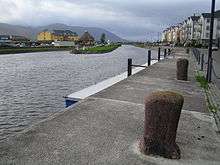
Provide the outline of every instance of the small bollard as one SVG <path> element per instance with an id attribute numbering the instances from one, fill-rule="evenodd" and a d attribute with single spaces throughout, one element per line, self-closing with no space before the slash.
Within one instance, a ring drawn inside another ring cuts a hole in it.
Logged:
<path id="1" fill-rule="evenodd" d="M 144 154 L 149 155 L 157 155 L 162 156 L 166 158 L 173 159 L 180 159 L 181 155 L 180 149 L 176 143 L 176 137 L 178 125 L 184 100 L 183 96 L 177 93 L 172 92 L 168 91 L 160 91 L 150 94 L 145 100 L 145 116 L 144 131 L 144 135 L 139 144 L 140 151 Z"/>
<path id="2" fill-rule="evenodd" d="M 201 71 L 205 70 L 204 69 L 204 54 L 202 54 L 201 57 Z"/>
<path id="3" fill-rule="evenodd" d="M 168 49 L 168 55 L 171 55 L 171 49 Z"/>
<path id="4" fill-rule="evenodd" d="M 128 64 L 127 73 L 127 77 L 131 76 L 132 74 L 132 59 L 128 59 Z"/>
<path id="5" fill-rule="evenodd" d="M 151 64 L 151 50 L 148 50 L 148 66 L 152 65 Z"/>
<path id="6" fill-rule="evenodd" d="M 161 48 L 159 46 L 158 51 L 158 61 L 160 61 Z"/>
<path id="7" fill-rule="evenodd" d="M 188 71 L 189 61 L 186 59 L 178 59 L 177 62 L 177 80 L 187 81 L 188 79 Z"/>
<path id="8" fill-rule="evenodd" d="M 200 63 L 201 57 L 200 52 L 198 52 L 198 65 L 200 65 Z"/>
<path id="9" fill-rule="evenodd" d="M 167 49 L 164 49 L 164 58 L 166 58 L 167 54 Z"/>

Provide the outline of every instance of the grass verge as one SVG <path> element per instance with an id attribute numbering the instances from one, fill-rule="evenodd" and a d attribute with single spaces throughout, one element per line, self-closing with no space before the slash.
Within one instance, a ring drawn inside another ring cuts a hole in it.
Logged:
<path id="1" fill-rule="evenodd" d="M 200 88 L 201 86 L 204 90 L 208 90 L 209 87 L 208 82 L 204 76 L 201 74 L 203 73 L 197 72 L 196 77 L 196 81 L 200 84 Z"/>
<path id="2" fill-rule="evenodd" d="M 98 46 L 84 49 L 83 51 L 81 48 L 80 53 L 83 54 L 99 54 L 111 52 L 115 50 L 116 49 L 122 45 L 118 44 L 112 44 L 110 45 Z"/>
<path id="3" fill-rule="evenodd" d="M 197 82 L 199 83 L 200 87 L 204 89 L 206 95 L 208 107 L 209 111 L 215 114 L 218 110 L 218 108 L 212 101 L 210 94 L 210 90 L 208 81 L 206 79 L 202 73 L 198 72 L 197 73 L 195 77 Z"/>

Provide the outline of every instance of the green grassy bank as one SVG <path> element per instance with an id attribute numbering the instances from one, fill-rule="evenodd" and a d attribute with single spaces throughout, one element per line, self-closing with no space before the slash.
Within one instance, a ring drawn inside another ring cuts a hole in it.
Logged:
<path id="1" fill-rule="evenodd" d="M 25 48 L 0 48 L 0 54 L 12 54 L 23 53 L 38 52 L 54 51 L 69 51 L 73 48 L 71 47 L 29 47 Z"/>
<path id="2" fill-rule="evenodd" d="M 83 51 L 82 49 L 78 52 L 81 54 L 98 54 L 107 53 L 113 51 L 122 45 L 118 44 L 112 44 L 110 45 L 98 46 L 84 49 Z"/>

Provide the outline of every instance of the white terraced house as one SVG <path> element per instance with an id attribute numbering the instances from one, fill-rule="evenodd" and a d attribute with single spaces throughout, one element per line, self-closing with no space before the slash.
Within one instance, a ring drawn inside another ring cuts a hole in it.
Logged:
<path id="1" fill-rule="evenodd" d="M 185 21 L 182 23 L 182 35 L 181 39 L 182 37 L 181 43 L 185 43 L 189 38 L 189 31 L 188 27 L 187 20 L 183 20 Z"/>
<path id="2" fill-rule="evenodd" d="M 187 21 L 188 28 L 187 33 L 188 31 L 188 40 L 196 40 L 200 39 L 201 35 L 201 30 L 200 30 L 201 28 L 199 22 L 199 20 L 200 16 L 194 16 L 196 15 L 189 17 Z"/>
<path id="3" fill-rule="evenodd" d="M 162 41 L 176 44 L 178 43 L 185 44 L 195 42 L 193 43 L 200 44 L 201 44 L 207 47 L 208 43 L 210 35 L 210 28 L 211 14 L 209 13 L 204 13 L 199 16 L 193 15 L 195 16 L 187 17 L 189 18 L 182 23 L 181 23 L 176 26 L 172 26 L 163 31 L 163 37 Z M 213 36 L 214 44 L 219 47 L 220 47 L 220 10 L 215 11 L 214 24 L 214 29 Z"/>
<path id="4" fill-rule="evenodd" d="M 200 18 L 200 19 L 202 26 L 202 30 L 201 41 L 200 39 L 201 43 L 202 43 L 207 45 L 209 40 L 210 34 L 210 28 L 211 14 L 209 13 L 203 13 Z M 215 13 L 213 35 L 214 42 L 219 48 L 220 38 L 220 10 L 216 11 Z"/>

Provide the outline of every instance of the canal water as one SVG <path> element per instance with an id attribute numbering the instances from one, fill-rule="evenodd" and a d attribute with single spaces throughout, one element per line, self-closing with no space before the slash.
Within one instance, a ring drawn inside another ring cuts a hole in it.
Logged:
<path id="1" fill-rule="evenodd" d="M 76 55 L 70 53 L 66 51 L 56 52 L 51 52 L 29 53 L 9 55 L 1 55 L 0 58 L 0 132 L 0 140 L 4 139 L 10 136 L 22 131 L 29 126 L 42 120 L 53 114 L 64 110 L 64 100 L 63 96 L 67 95 L 102 81 L 106 79 L 117 75 L 127 70 L 127 59 L 132 58 L 135 64 L 143 64 L 147 62 L 147 50 L 131 46 L 123 46 L 112 52 L 104 54 Z M 156 56 L 156 52 L 152 52 L 152 56 Z"/>

